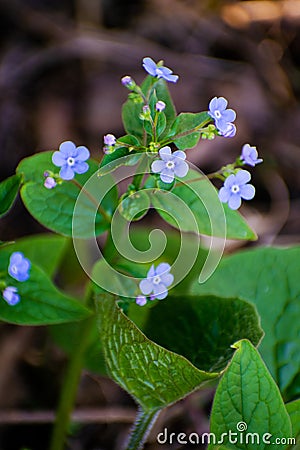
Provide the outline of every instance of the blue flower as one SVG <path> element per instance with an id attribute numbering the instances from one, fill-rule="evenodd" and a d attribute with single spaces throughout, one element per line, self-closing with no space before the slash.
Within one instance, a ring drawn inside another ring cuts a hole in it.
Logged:
<path id="1" fill-rule="evenodd" d="M 110 146 L 114 146 L 116 143 L 116 137 L 112 134 L 108 134 L 104 136 L 104 144 Z"/>
<path id="2" fill-rule="evenodd" d="M 88 171 L 89 165 L 85 162 L 90 156 L 90 152 L 85 146 L 81 146 L 77 147 L 73 142 L 69 141 L 65 141 L 59 146 L 59 151 L 55 151 L 52 157 L 52 163 L 58 167 L 61 167 L 59 175 L 63 180 L 69 180 L 74 179 L 75 173 L 82 174 Z"/>
<path id="3" fill-rule="evenodd" d="M 48 189 L 53 189 L 57 184 L 56 180 L 52 177 L 51 176 L 47 176 L 44 182 L 44 186 Z"/>
<path id="4" fill-rule="evenodd" d="M 19 252 L 15 252 L 11 254 L 8 270 L 9 275 L 15 279 L 20 282 L 23 282 L 29 279 L 29 272 L 31 265 L 31 263 L 28 259 L 24 257 L 23 253 Z"/>
<path id="5" fill-rule="evenodd" d="M 146 297 L 142 295 L 138 295 L 136 298 L 136 304 L 140 306 L 144 306 L 147 302 L 147 298 Z"/>
<path id="6" fill-rule="evenodd" d="M 230 138 L 235 136 L 236 134 L 236 126 L 232 123 L 228 123 L 225 131 L 220 131 L 220 134 L 224 137 L 228 137 Z"/>
<path id="7" fill-rule="evenodd" d="M 147 278 L 142 280 L 139 285 L 141 292 L 145 295 L 153 294 L 151 299 L 155 298 L 160 300 L 166 298 L 168 294 L 168 288 L 172 283 L 175 277 L 171 274 L 169 272 L 171 268 L 168 263 L 160 263 L 155 270 L 154 266 L 153 264 L 147 274 Z"/>
<path id="8" fill-rule="evenodd" d="M 145 57 L 143 60 L 143 66 L 144 68 L 151 76 L 164 79 L 167 81 L 173 82 L 177 82 L 177 81 L 179 77 L 178 75 L 174 75 L 172 70 L 168 68 L 155 63 L 150 57 Z"/>
<path id="9" fill-rule="evenodd" d="M 232 124 L 236 117 L 236 114 L 234 110 L 230 109 L 226 109 L 228 102 L 224 97 L 214 97 L 209 104 L 209 109 L 208 114 L 215 120 L 215 124 L 217 128 L 222 135 L 226 135 L 226 137 L 233 137 L 229 134 L 235 135 L 235 126 L 233 129 Z"/>
<path id="10" fill-rule="evenodd" d="M 250 144 L 245 144 L 242 148 L 241 160 L 245 163 L 243 164 L 247 164 L 253 167 L 257 164 L 258 164 L 264 161 L 263 160 L 262 158 L 258 158 L 258 153 L 256 147 L 252 146 L 248 145 Z"/>
<path id="11" fill-rule="evenodd" d="M 166 104 L 162 101 L 158 101 L 155 106 L 156 110 L 159 112 L 161 112 L 165 110 L 166 106 Z"/>
<path id="12" fill-rule="evenodd" d="M 2 294 L 5 301 L 11 306 L 13 306 L 20 302 L 20 297 L 18 293 L 16 292 L 18 291 L 16 287 L 11 286 L 7 286 L 4 290 Z"/>
<path id="13" fill-rule="evenodd" d="M 186 156 L 184 152 L 179 150 L 172 153 L 170 147 L 167 146 L 160 149 L 159 153 L 161 160 L 157 160 L 153 162 L 151 166 L 151 170 L 155 173 L 160 173 L 160 177 L 163 182 L 168 183 L 172 183 L 176 174 L 177 177 L 184 177 L 188 173 L 189 167 L 187 163 L 185 162 Z"/>
<path id="14" fill-rule="evenodd" d="M 239 208 L 241 204 L 241 199 L 249 200 L 253 198 L 255 194 L 255 189 L 253 185 L 247 184 L 250 180 L 251 176 L 249 172 L 245 170 L 239 170 L 236 175 L 232 174 L 225 180 L 224 185 L 219 192 L 219 199 L 224 203 L 228 203 L 229 208 L 235 210 Z"/>

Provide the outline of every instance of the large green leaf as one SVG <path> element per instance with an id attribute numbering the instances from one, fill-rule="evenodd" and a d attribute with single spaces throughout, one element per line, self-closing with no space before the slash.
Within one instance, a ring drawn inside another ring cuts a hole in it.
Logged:
<path id="1" fill-rule="evenodd" d="M 208 281 L 201 285 L 195 282 L 192 287 L 192 293 L 200 295 L 208 294 L 232 297 L 238 296 L 255 304 L 260 315 L 265 336 L 260 347 L 263 358 L 276 381 L 287 398 L 296 396 L 300 391 L 300 384 L 297 376 L 300 370 L 300 323 L 297 319 L 300 314 L 300 285 L 299 281 L 300 261 L 300 247 L 286 249 L 274 248 L 260 248 L 248 251 L 243 251 L 224 258 L 217 269 Z"/>
<path id="2" fill-rule="evenodd" d="M 174 297 L 168 296 L 167 300 L 159 302 L 156 306 L 150 309 L 143 331 L 147 337 L 167 349 L 184 356 L 199 369 L 207 371 L 220 371 L 226 366 L 233 353 L 231 346 L 238 340 L 244 338 L 251 340 L 256 346 L 263 334 L 259 324 L 259 319 L 255 309 L 250 303 L 237 299 L 218 298 L 213 296 L 193 297 Z M 140 309 L 142 307 L 134 306 Z"/>
<path id="3" fill-rule="evenodd" d="M 17 288 L 21 299 L 19 303 L 14 306 L 8 305 L 2 297 L 0 299 L 0 319 L 12 323 L 23 325 L 43 325 L 81 320 L 89 316 L 91 312 L 76 300 L 70 297 L 65 295 L 58 290 L 43 271 L 33 264 L 30 269 L 30 278 L 24 282 L 19 282 L 9 276 L 7 273 L 11 251 L 8 246 L 0 250 L 0 272 L 7 275 L 2 276 L 8 286 L 13 286 Z"/>
<path id="4" fill-rule="evenodd" d="M 19 251 L 23 252 L 30 261 L 42 269 L 51 277 L 55 274 L 62 257 L 67 248 L 70 243 L 70 241 L 63 236 L 60 236 L 48 234 L 37 235 L 23 238 L 9 245 L 9 252 Z"/>
<path id="5" fill-rule="evenodd" d="M 300 399 L 299 399 L 292 402 L 286 404 L 286 409 L 289 414 L 292 426 L 292 433 L 293 437 L 297 438 L 297 445 L 299 445 L 300 447 Z"/>
<path id="6" fill-rule="evenodd" d="M 151 194 L 151 200 L 153 205 L 164 220 L 183 231 L 197 232 L 202 234 L 209 235 L 231 239 L 239 239 L 256 240 L 256 234 L 249 226 L 238 212 L 232 210 L 226 205 L 221 204 L 216 191 L 211 182 L 202 174 L 194 170 L 190 169 L 188 174 L 177 183 L 171 193 L 164 191 L 156 190 Z M 199 181 L 191 181 L 195 179 Z"/>
<path id="7" fill-rule="evenodd" d="M 278 388 L 256 350 L 249 341 L 243 340 L 235 344 L 236 351 L 228 368 L 222 378 L 218 386 L 214 400 L 211 416 L 211 431 L 217 439 L 214 443 L 225 444 L 227 448 L 242 450 L 260 450 L 269 449 L 271 444 L 276 444 L 276 448 L 284 450 L 287 444 L 277 443 L 276 439 L 289 438 L 292 434 L 290 420 Z M 212 442 L 208 448 L 213 450 Z M 269 444 L 263 441 L 268 439 Z M 229 433 L 233 433 L 230 438 Z"/>
<path id="8" fill-rule="evenodd" d="M 43 186 L 44 178 L 43 174 L 45 170 L 50 170 L 54 172 L 58 172 L 58 168 L 54 166 L 51 160 L 52 152 L 42 152 L 21 161 L 17 169 L 17 173 L 22 175 L 25 183 L 21 189 L 21 197 L 26 207 L 33 217 L 46 227 L 58 233 L 68 236 L 72 236 L 72 227 L 73 213 L 76 201 L 81 190 L 79 186 L 71 181 L 64 182 L 53 189 L 48 189 Z M 109 218 L 112 214 L 117 204 L 117 191 L 113 184 L 110 175 L 106 175 L 97 180 L 95 174 L 94 182 L 92 188 L 90 182 L 89 192 L 82 195 L 80 204 L 77 208 L 76 215 L 76 236 L 84 238 L 93 237 L 96 232 L 97 236 L 109 228 Z M 89 170 L 84 174 L 75 176 L 75 178 L 79 185 L 83 186 L 98 169 L 98 165 L 94 160 L 89 160 Z M 99 196 L 101 191 L 105 191 L 106 186 L 111 186 L 111 188 L 104 197 L 101 202 L 101 207 L 106 211 L 107 219 L 105 219 L 102 213 L 98 210 Z M 90 220 L 94 221 L 94 227 L 90 227 Z"/>
<path id="9" fill-rule="evenodd" d="M 19 190 L 21 184 L 22 178 L 20 175 L 13 175 L 0 183 L 0 217 L 7 213 L 13 205 L 14 202 Z"/>
<path id="10" fill-rule="evenodd" d="M 99 329 L 108 368 L 113 379 L 133 396 L 145 411 L 161 409 L 185 396 L 190 392 L 199 387 L 203 382 L 216 378 L 218 374 L 200 371 L 185 358 L 161 347 L 148 339 L 136 326 L 131 320 L 127 318 L 116 304 L 113 297 L 109 295 L 98 295 L 96 301 Z"/>
<path id="11" fill-rule="evenodd" d="M 206 125 L 211 119 L 207 112 L 201 112 L 199 113 L 182 113 L 178 115 L 171 129 L 171 136 L 179 136 L 176 138 L 173 137 L 175 145 L 181 150 L 195 147 L 200 139 L 201 131 L 190 132 L 197 127 L 199 129 Z"/>

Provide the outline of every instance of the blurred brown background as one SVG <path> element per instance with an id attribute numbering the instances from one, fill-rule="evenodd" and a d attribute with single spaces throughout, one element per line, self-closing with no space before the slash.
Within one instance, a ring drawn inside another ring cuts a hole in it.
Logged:
<path id="1" fill-rule="evenodd" d="M 300 0 L 267 1 L 151 0 L 0 0 L 0 180 L 13 174 L 20 159 L 39 151 L 56 149 L 63 140 L 72 140 L 78 145 L 86 145 L 96 159 L 101 159 L 103 134 L 111 133 L 122 136 L 121 106 L 128 94 L 120 82 L 121 76 L 130 75 L 139 83 L 145 75 L 140 62 L 145 55 L 157 61 L 161 59 L 180 76 L 179 83 L 169 86 L 178 112 L 206 110 L 212 96 L 225 96 L 237 114 L 238 135 L 232 139 L 218 138 L 211 142 L 201 142 L 187 157 L 204 171 L 213 171 L 236 158 L 244 142 L 256 145 L 265 162 L 253 171 L 253 179 L 257 189 L 257 197 L 242 210 L 260 236 L 259 244 L 291 244 L 300 242 L 300 212 L 299 203 L 300 179 Z M 0 328 L 1 371 L 0 376 L 0 450 L 17 450 L 25 446 L 33 450 L 46 449 L 50 425 L 9 425 L 7 410 L 54 410 L 66 357 L 49 344 L 46 332 L 34 329 L 22 329 L 6 325 Z M 121 425 L 101 423 L 74 428 L 74 436 L 70 442 L 70 449 L 118 449 L 132 416 L 121 411 Z M 205 431 L 212 391 L 197 394 L 174 407 L 165 415 L 170 427 L 182 431 Z M 109 380 L 95 380 L 90 373 L 83 377 L 78 400 L 78 406 L 114 407 L 125 406 L 134 414 L 134 403 Z M 18 200 L 13 211 L 0 222 L 0 240 L 6 240 L 44 230 L 32 219 Z M 162 448 L 154 443 L 148 445 L 148 449 Z"/>

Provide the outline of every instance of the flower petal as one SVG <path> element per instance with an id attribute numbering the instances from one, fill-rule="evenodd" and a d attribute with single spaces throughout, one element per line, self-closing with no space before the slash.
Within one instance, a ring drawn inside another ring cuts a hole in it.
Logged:
<path id="1" fill-rule="evenodd" d="M 219 97 L 218 99 L 217 97 L 216 105 L 216 109 L 220 111 L 220 112 L 226 110 L 227 104 L 228 106 L 228 101 L 223 97 Z"/>
<path id="2" fill-rule="evenodd" d="M 224 183 L 224 187 L 230 190 L 232 186 L 232 185 L 236 183 L 236 176 L 233 174 L 231 175 L 225 179 Z"/>
<path id="3" fill-rule="evenodd" d="M 156 72 L 157 66 L 155 62 L 149 57 L 145 57 L 144 59 L 143 57 L 143 66 L 144 68 L 150 75 L 155 76 L 156 76 Z"/>
<path id="4" fill-rule="evenodd" d="M 186 158 L 186 153 L 184 151 L 178 150 L 176 151 L 172 154 L 173 157 L 178 158 L 182 160 L 185 160 Z"/>
<path id="5" fill-rule="evenodd" d="M 155 272 L 157 273 L 155 274 L 160 276 L 169 272 L 171 268 L 170 264 L 166 263 L 160 263 L 157 267 Z"/>
<path id="6" fill-rule="evenodd" d="M 165 167 L 165 162 L 161 160 L 156 160 L 151 164 L 151 168 L 152 172 L 156 173 L 160 173 Z"/>
<path id="7" fill-rule="evenodd" d="M 174 171 L 170 169 L 166 168 L 164 168 L 160 175 L 161 180 L 165 183 L 172 183 L 174 179 Z"/>
<path id="8" fill-rule="evenodd" d="M 244 170 L 240 170 L 240 172 L 239 170 L 235 176 L 236 182 L 239 186 L 245 184 L 250 181 L 251 177 L 250 173 L 248 171 Z"/>
<path id="9" fill-rule="evenodd" d="M 168 290 L 164 284 L 163 283 L 159 283 L 159 284 L 153 286 L 153 291 L 156 298 L 160 300 L 166 298 L 168 294 Z"/>
<path id="10" fill-rule="evenodd" d="M 12 254 L 10 258 L 10 265 L 17 264 L 17 265 L 20 264 L 23 259 L 24 256 L 23 255 L 21 252 L 16 252 L 12 253 Z"/>
<path id="11" fill-rule="evenodd" d="M 77 153 L 76 160 L 81 161 L 85 161 L 90 157 L 90 153 L 88 149 L 84 146 L 81 146 L 77 147 Z"/>
<path id="12" fill-rule="evenodd" d="M 227 203 L 231 195 L 230 189 L 225 188 L 227 187 L 222 187 L 219 192 L 218 195 L 221 202 L 226 203 Z"/>
<path id="13" fill-rule="evenodd" d="M 231 194 L 231 195 L 228 202 L 228 206 L 233 210 L 234 210 L 238 209 L 241 205 L 241 198 L 239 194 Z"/>
<path id="14" fill-rule="evenodd" d="M 161 275 L 161 280 L 163 284 L 167 287 L 171 285 L 173 283 L 174 279 L 174 275 L 169 273 L 167 274 Z"/>
<path id="15" fill-rule="evenodd" d="M 76 145 L 71 141 L 66 141 L 62 143 L 61 144 L 59 147 L 59 151 L 68 157 L 70 156 L 74 156 L 76 151 Z"/>
<path id="16" fill-rule="evenodd" d="M 156 271 L 153 264 L 152 264 L 147 274 L 147 278 L 150 279 L 148 278 L 152 278 L 156 275 Z"/>
<path id="17" fill-rule="evenodd" d="M 66 164 L 67 156 L 61 152 L 59 151 L 55 151 L 52 156 L 52 161 L 55 166 L 60 167 L 61 167 Z"/>
<path id="18" fill-rule="evenodd" d="M 218 100 L 217 97 L 214 97 L 209 103 L 209 108 L 210 112 L 212 112 L 216 110 L 217 108 L 218 101 L 216 100 Z"/>
<path id="19" fill-rule="evenodd" d="M 166 147 L 161 148 L 159 151 L 160 158 L 164 161 L 168 161 L 170 158 L 171 153 L 172 155 L 171 148 L 168 146 L 164 146 Z"/>
<path id="20" fill-rule="evenodd" d="M 231 109 L 228 109 L 223 112 L 222 113 L 222 119 L 226 121 L 228 123 L 233 122 L 236 118 L 236 113 L 235 111 Z"/>
<path id="21" fill-rule="evenodd" d="M 170 74 L 168 75 L 164 75 L 163 77 L 166 81 L 175 82 L 173 83 L 177 82 L 178 78 L 179 80 L 179 76 L 178 75 Z"/>
<path id="22" fill-rule="evenodd" d="M 74 166 L 72 168 L 75 173 L 82 174 L 88 171 L 89 170 L 89 166 L 88 163 L 84 162 L 75 162 Z"/>
<path id="23" fill-rule="evenodd" d="M 67 164 L 65 164 L 61 169 L 59 173 L 59 176 L 64 180 L 69 180 L 73 179 L 75 174 L 71 167 Z"/>
<path id="24" fill-rule="evenodd" d="M 255 195 L 255 188 L 254 186 L 250 184 L 247 184 L 240 187 L 240 194 L 243 199 L 247 200 L 251 200 Z"/>
<path id="25" fill-rule="evenodd" d="M 175 165 L 174 172 L 177 177 L 183 177 L 187 175 L 189 169 L 189 165 L 184 161 L 181 161 L 181 162 Z"/>
<path id="26" fill-rule="evenodd" d="M 151 294 L 149 293 L 153 291 L 153 285 L 148 279 L 144 279 L 139 283 L 139 287 L 141 291 L 144 295 L 146 295 Z"/>

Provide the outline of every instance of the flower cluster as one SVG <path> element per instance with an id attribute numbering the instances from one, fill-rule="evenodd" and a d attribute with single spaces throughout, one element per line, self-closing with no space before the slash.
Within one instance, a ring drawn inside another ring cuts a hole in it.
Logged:
<path id="1" fill-rule="evenodd" d="M 156 299 L 161 300 L 167 297 L 168 293 L 168 287 L 172 284 L 174 280 L 174 276 L 170 273 L 171 267 L 168 263 L 161 263 L 155 268 L 153 264 L 147 274 L 147 277 L 138 284 L 143 295 L 138 295 L 136 298 L 136 303 L 140 306 L 144 306 L 147 302 L 147 296 L 149 296 L 149 300 L 153 301 Z"/>
<path id="2" fill-rule="evenodd" d="M 20 282 L 23 282 L 28 280 L 30 276 L 30 270 L 31 264 L 30 260 L 24 257 L 23 253 L 19 252 L 13 252 L 10 258 L 8 269 L 8 273 L 11 277 Z M 11 306 L 13 306 L 20 302 L 20 297 L 18 293 L 18 289 L 13 286 L 5 286 L 5 287 L 2 293 L 3 299 Z"/>

